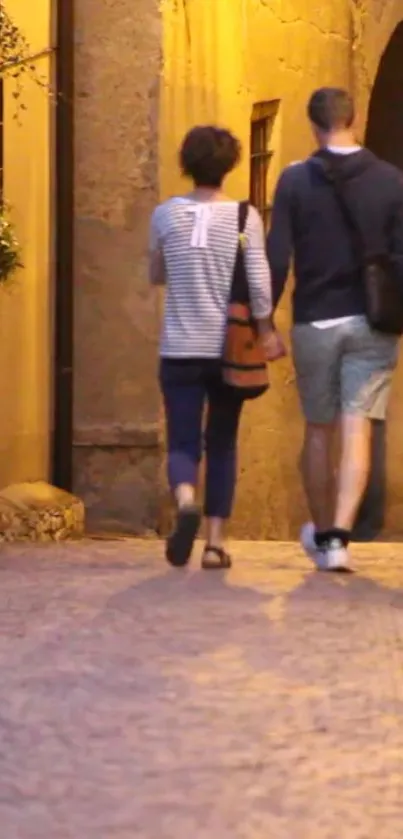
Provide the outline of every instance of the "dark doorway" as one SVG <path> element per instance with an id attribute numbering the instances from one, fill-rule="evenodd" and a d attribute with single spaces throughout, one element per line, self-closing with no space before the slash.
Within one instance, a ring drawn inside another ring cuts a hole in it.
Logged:
<path id="1" fill-rule="evenodd" d="M 381 59 L 371 97 L 368 115 L 366 138 L 366 145 L 377 155 L 403 169 L 403 20 L 395 30 Z"/>
<path id="2" fill-rule="evenodd" d="M 377 537 L 383 529 L 387 536 L 400 537 L 403 533 L 403 517 L 399 523 L 400 515 L 403 511 L 403 478 L 399 475 L 402 451 L 402 446 L 400 442 L 403 419 L 403 390 L 399 385 L 400 376 L 397 372 L 388 425 L 384 423 L 373 424 L 373 451 L 371 475 L 366 495 L 358 517 L 355 535 L 357 539 L 369 540 Z M 396 28 L 380 61 L 370 101 L 365 142 L 367 147 L 380 157 L 403 169 L 403 22 Z"/>

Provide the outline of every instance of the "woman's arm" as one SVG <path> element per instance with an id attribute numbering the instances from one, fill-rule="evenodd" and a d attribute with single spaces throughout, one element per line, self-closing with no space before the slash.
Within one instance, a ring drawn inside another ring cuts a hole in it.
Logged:
<path id="1" fill-rule="evenodd" d="M 285 348 L 281 338 L 274 327 L 273 321 L 272 286 L 270 269 L 266 253 L 264 228 L 260 215 L 254 207 L 250 206 L 245 231 L 244 257 L 250 297 L 251 311 L 257 323 L 259 334 L 266 351 L 267 360 L 273 360 L 282 357 L 286 354 Z"/>
<path id="2" fill-rule="evenodd" d="M 161 249 L 150 251 L 149 258 L 149 279 L 151 284 L 159 286 L 165 285 L 166 281 L 165 265 L 163 253 Z"/>
<path id="3" fill-rule="evenodd" d="M 149 280 L 152 285 L 164 285 L 166 281 L 166 275 L 161 233 L 160 226 L 160 207 L 157 207 L 152 214 L 150 226 L 149 253 Z"/>
<path id="4" fill-rule="evenodd" d="M 270 270 L 265 248 L 265 241 L 263 224 L 258 211 L 250 205 L 245 229 L 244 244 L 244 259 L 249 289 L 251 308 L 253 316 L 256 320 L 268 320 L 272 313 L 272 291 Z"/>

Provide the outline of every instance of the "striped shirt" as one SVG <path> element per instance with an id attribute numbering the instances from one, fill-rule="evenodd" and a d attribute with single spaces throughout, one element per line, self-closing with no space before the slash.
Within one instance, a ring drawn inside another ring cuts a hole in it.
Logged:
<path id="1" fill-rule="evenodd" d="M 160 250 L 164 256 L 166 289 L 163 325 L 160 348 L 162 357 L 178 358 L 195 357 L 216 358 L 221 356 L 226 326 L 227 311 L 238 242 L 238 203 L 233 201 L 198 201 L 185 197 L 175 197 L 161 204 L 154 211 L 151 222 L 151 251 Z M 250 292 L 251 309 L 255 318 L 267 318 L 272 310 L 270 272 L 265 250 L 265 239 L 262 221 L 255 208 L 250 206 L 246 225 L 244 247 L 245 265 Z"/>

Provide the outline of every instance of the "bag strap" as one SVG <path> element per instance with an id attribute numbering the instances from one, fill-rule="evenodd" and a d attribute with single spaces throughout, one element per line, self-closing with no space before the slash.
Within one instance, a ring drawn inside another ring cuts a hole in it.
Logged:
<path id="1" fill-rule="evenodd" d="M 346 229 L 349 233 L 354 252 L 358 261 L 362 263 L 366 257 L 367 247 L 362 232 L 343 191 L 343 182 L 335 168 L 330 162 L 328 158 L 317 155 L 323 162 L 325 172 L 333 188 L 333 193 L 336 199 L 344 221 Z"/>
<path id="2" fill-rule="evenodd" d="M 349 231 L 354 251 L 360 262 L 365 258 L 367 249 L 362 234 L 362 232 L 344 195 L 341 181 L 336 177 L 332 181 L 333 189 L 346 226 Z"/>
<path id="3" fill-rule="evenodd" d="M 249 208 L 249 203 L 246 199 L 245 201 L 239 202 L 238 208 L 238 230 L 240 237 L 244 233 L 246 225 Z"/>
<path id="4" fill-rule="evenodd" d="M 242 238 L 245 231 L 249 209 L 249 201 L 241 201 L 238 205 L 238 238 L 236 256 L 234 267 L 230 296 L 230 302 L 236 302 L 249 303 L 249 288 L 246 273 L 244 259 L 244 252 Z"/>

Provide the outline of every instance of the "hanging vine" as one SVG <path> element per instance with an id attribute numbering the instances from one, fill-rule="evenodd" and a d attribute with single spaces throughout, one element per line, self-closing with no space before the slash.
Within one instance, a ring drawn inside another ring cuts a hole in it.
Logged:
<path id="1" fill-rule="evenodd" d="M 35 65 L 27 39 L 9 15 L 5 8 L 4 3 L 0 0 L 0 80 L 6 78 L 12 81 L 11 95 L 15 101 L 14 118 L 18 119 L 27 106 L 24 101 L 24 81 L 28 78 L 32 79 L 43 88 L 47 87 L 46 81 L 41 77 Z M 9 208 L 0 191 L 0 284 L 2 285 L 22 266 L 21 259 L 21 249 L 11 221 L 9 215 Z M 2 122 L 3 115 L 0 115 L 0 122 Z"/>
<path id="2" fill-rule="evenodd" d="M 16 104 L 14 117 L 18 118 L 20 111 L 26 110 L 23 93 L 24 81 L 28 78 L 32 79 L 41 87 L 48 89 L 47 81 L 39 73 L 34 60 L 37 56 L 33 56 L 30 46 L 25 36 L 14 22 L 6 10 L 3 0 L 0 0 L 0 78 L 8 77 L 14 82 L 12 94 Z"/>

